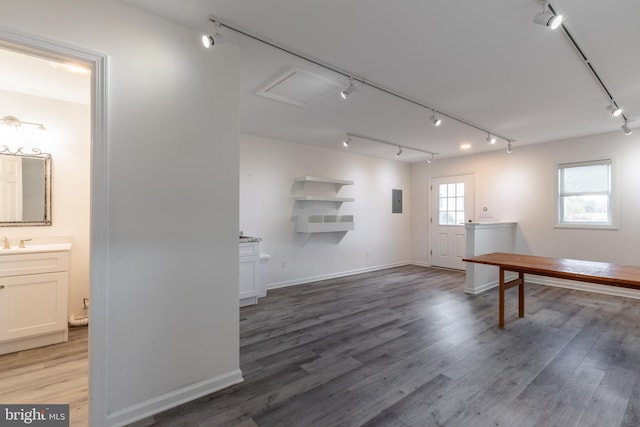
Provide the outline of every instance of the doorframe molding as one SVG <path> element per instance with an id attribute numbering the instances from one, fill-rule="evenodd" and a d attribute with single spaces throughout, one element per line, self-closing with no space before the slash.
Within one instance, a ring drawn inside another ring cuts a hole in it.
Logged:
<path id="1" fill-rule="evenodd" d="M 90 173 L 91 181 L 90 212 L 90 282 L 91 320 L 89 324 L 89 418 L 91 426 L 103 426 L 107 413 L 106 400 L 107 392 L 107 327 L 109 244 L 109 192 L 108 119 L 108 55 L 81 48 L 62 42 L 4 28 L 0 28 L 0 47 L 51 57 L 65 57 L 79 60 L 92 65 L 91 102 L 91 157 Z"/>

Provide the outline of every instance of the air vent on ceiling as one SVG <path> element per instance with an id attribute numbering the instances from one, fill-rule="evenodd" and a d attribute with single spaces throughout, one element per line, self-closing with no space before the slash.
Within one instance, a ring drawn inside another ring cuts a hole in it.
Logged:
<path id="1" fill-rule="evenodd" d="M 304 107 L 307 103 L 343 86 L 325 77 L 297 68 L 290 68 L 275 79 L 265 84 L 257 91 L 257 95 L 287 103 L 300 107 Z"/>

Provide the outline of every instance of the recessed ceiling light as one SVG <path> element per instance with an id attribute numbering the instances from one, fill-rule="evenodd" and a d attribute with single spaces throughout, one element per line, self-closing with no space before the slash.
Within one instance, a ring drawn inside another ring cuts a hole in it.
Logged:
<path id="1" fill-rule="evenodd" d="M 460 145 L 460 149 L 465 150 L 467 150 L 471 148 L 473 146 L 469 143 L 463 143 Z"/>

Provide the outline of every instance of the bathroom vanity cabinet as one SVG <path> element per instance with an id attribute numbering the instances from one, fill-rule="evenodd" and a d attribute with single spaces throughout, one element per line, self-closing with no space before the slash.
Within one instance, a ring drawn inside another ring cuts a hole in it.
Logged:
<path id="1" fill-rule="evenodd" d="M 260 286 L 261 282 L 260 277 L 260 256 L 259 241 L 253 241 L 249 242 L 241 242 L 239 252 L 239 289 L 240 307 L 258 303 L 258 297 L 264 296 Z"/>
<path id="2" fill-rule="evenodd" d="M 67 321 L 69 258 L 70 245 L 62 244 L 20 249 L 0 250 L 0 354 L 67 341 L 68 337 L 68 325 Z"/>

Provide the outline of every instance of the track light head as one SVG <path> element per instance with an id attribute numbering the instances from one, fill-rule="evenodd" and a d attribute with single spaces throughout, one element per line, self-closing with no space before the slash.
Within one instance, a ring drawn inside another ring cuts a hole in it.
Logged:
<path id="1" fill-rule="evenodd" d="M 218 22 L 214 22 L 215 28 L 215 33 L 212 35 L 206 34 L 202 35 L 201 39 L 202 43 L 205 48 L 210 48 L 211 46 L 218 45 L 224 43 L 224 36 L 221 32 L 221 23 Z"/>
<path id="2" fill-rule="evenodd" d="M 349 136 L 342 142 L 344 143 L 342 143 L 345 148 L 348 148 L 351 142 L 351 137 Z"/>
<path id="3" fill-rule="evenodd" d="M 615 101 L 612 101 L 612 104 L 606 107 L 606 109 L 610 111 L 612 115 L 612 116 L 617 117 L 621 115 L 622 113 L 622 109 L 616 105 Z"/>
<path id="4" fill-rule="evenodd" d="M 432 152 L 431 154 L 431 158 L 429 159 L 427 159 L 427 163 L 430 164 L 435 160 L 435 156 Z"/>
<path id="5" fill-rule="evenodd" d="M 487 135 L 486 141 L 490 143 L 492 145 L 494 145 L 497 141 L 496 137 L 491 135 L 489 132 Z"/>
<path id="6" fill-rule="evenodd" d="M 553 30 L 557 29 L 561 25 L 563 21 L 563 15 L 560 14 L 556 15 L 548 10 L 548 3 L 546 0 L 543 5 L 543 10 L 535 15 L 533 22 L 542 25 L 546 26 Z"/>
<path id="7" fill-rule="evenodd" d="M 394 155 L 397 157 L 399 157 L 403 152 L 403 151 L 402 147 L 398 146 L 398 150 L 396 154 Z"/>
<path id="8" fill-rule="evenodd" d="M 512 153 L 512 148 L 511 141 L 507 141 L 507 153 L 510 154 Z"/>
<path id="9" fill-rule="evenodd" d="M 355 85 L 353 83 L 353 79 L 350 79 L 350 82 L 348 87 L 340 92 L 342 98 L 346 100 L 351 93 L 356 89 Z"/>
<path id="10" fill-rule="evenodd" d="M 434 109 L 433 112 L 430 118 L 430 119 L 434 126 L 436 126 L 436 127 L 441 125 L 442 121 L 440 118 L 436 117 L 436 113 Z"/>
<path id="11" fill-rule="evenodd" d="M 632 134 L 633 131 L 629 128 L 627 121 L 625 120 L 624 124 L 621 127 L 623 131 L 627 136 Z"/>

